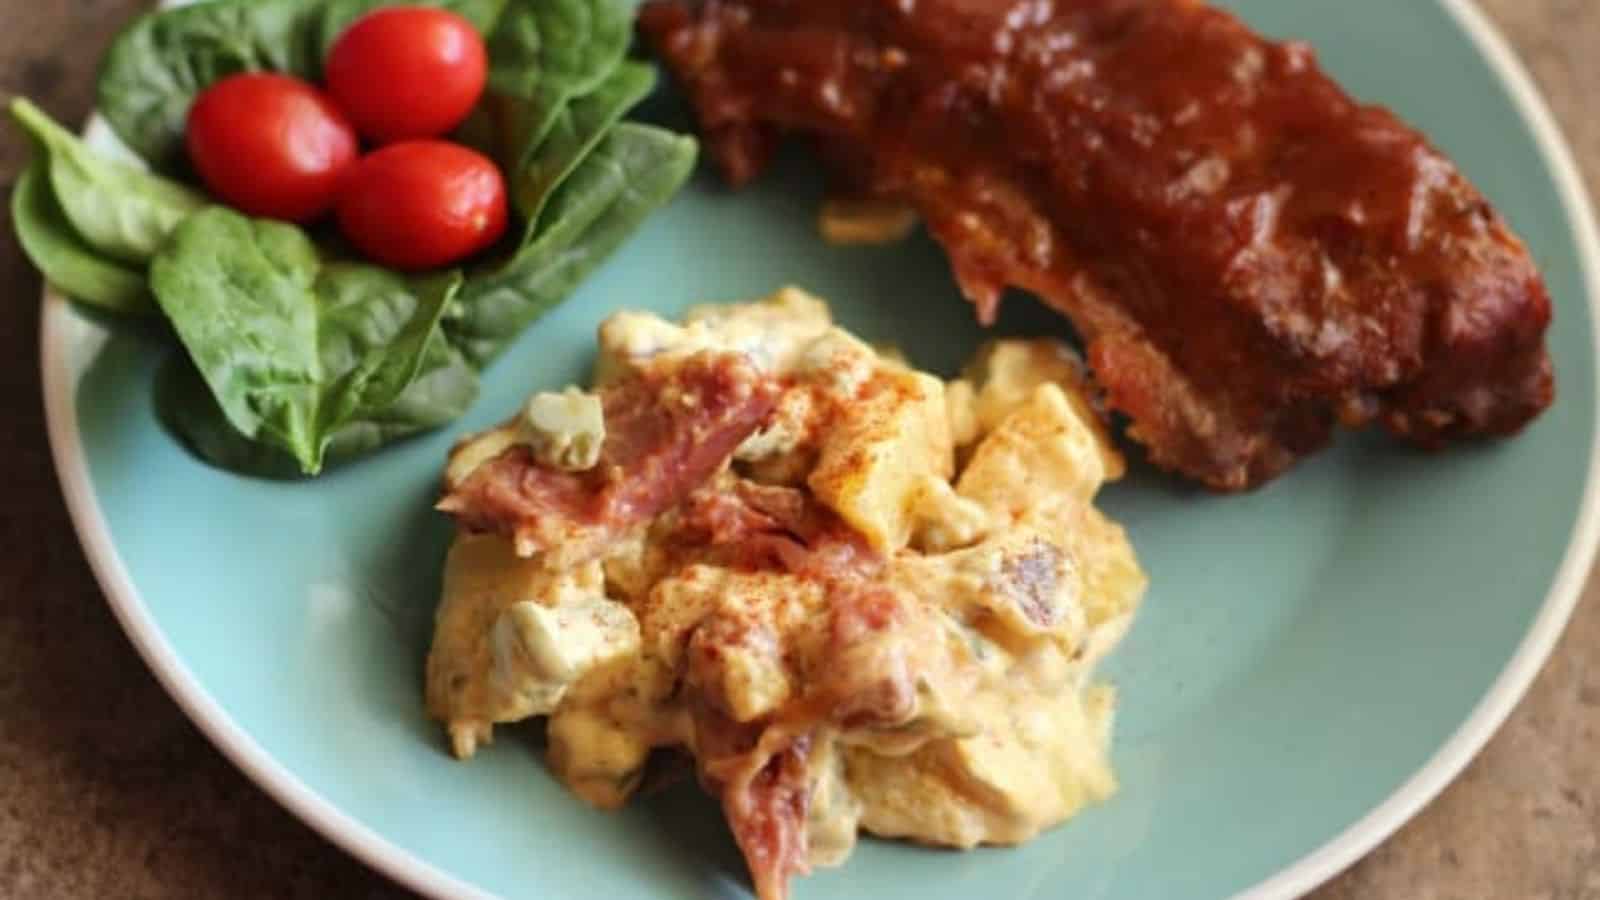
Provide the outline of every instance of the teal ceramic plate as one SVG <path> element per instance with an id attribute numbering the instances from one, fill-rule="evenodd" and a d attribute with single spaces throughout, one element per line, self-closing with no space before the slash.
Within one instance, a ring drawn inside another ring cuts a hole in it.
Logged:
<path id="1" fill-rule="evenodd" d="M 1560 403 L 1519 440 L 1429 458 L 1375 438 L 1351 438 L 1260 493 L 1231 499 L 1200 495 L 1139 467 L 1104 502 L 1129 529 L 1153 581 L 1141 618 L 1109 669 L 1124 698 L 1114 754 L 1125 787 L 1115 799 L 1021 849 L 951 853 L 867 840 L 846 866 L 800 882 L 798 898 L 1024 897 L 1117 900 L 1287 896 L 1309 889 L 1371 848 L 1444 787 L 1501 722 L 1547 655 L 1576 600 L 1596 543 L 1594 302 L 1600 295 L 1600 249 L 1578 175 L 1532 84 L 1476 10 L 1460 0 L 1238 0 L 1232 5 L 1267 33 L 1307 38 L 1355 94 L 1393 106 L 1451 153 L 1525 236 L 1544 268 L 1558 307 L 1551 342 L 1560 377 Z M 279 800 L 350 852 L 406 884 L 438 897 L 744 897 L 742 866 L 713 806 L 687 786 L 613 815 L 590 811 L 562 790 L 542 768 L 535 728 L 513 729 L 471 765 L 451 761 L 420 703 L 421 666 L 449 528 L 430 508 L 444 454 L 455 436 L 498 419 L 530 391 L 582 377 L 598 319 L 622 305 L 676 312 L 695 300 L 745 298 L 794 281 L 831 298 L 845 322 L 874 339 L 894 339 L 924 365 L 951 371 L 982 337 L 932 245 L 848 251 L 827 248 L 811 232 L 818 185 L 797 159 L 750 191 L 730 195 L 705 173 L 569 302 L 531 331 L 488 375 L 485 395 L 466 423 L 304 485 L 236 479 L 193 461 L 156 424 L 149 383 L 163 348 L 132 334 L 109 335 L 59 298 L 48 298 L 42 337 L 46 400 L 57 465 L 81 538 L 114 610 L 167 689 L 227 755 Z M 1062 327 L 1015 297 L 1003 329 L 1031 332 Z"/>

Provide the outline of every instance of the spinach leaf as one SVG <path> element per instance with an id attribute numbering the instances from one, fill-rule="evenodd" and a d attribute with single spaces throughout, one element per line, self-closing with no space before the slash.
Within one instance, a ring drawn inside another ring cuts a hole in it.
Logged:
<path id="1" fill-rule="evenodd" d="M 447 334 L 468 359 L 481 367 L 498 355 L 522 330 L 563 299 L 651 214 L 674 194 L 692 172 L 698 149 L 694 139 L 650 126 L 624 122 L 616 126 L 552 196 L 535 237 L 498 268 L 470 276 L 444 324 Z"/>
<path id="2" fill-rule="evenodd" d="M 184 354 L 174 354 L 157 370 L 154 400 L 157 416 L 190 450 L 211 465 L 241 474 L 274 479 L 300 479 L 304 474 L 295 457 L 278 445 L 248 438 L 233 427 L 193 362 Z M 346 423 L 330 438 L 325 459 L 329 466 L 345 463 L 399 440 L 446 424 L 462 416 L 475 400 L 479 389 L 476 371 L 436 332 L 428 347 L 419 377 L 389 407 Z"/>
<path id="3" fill-rule="evenodd" d="M 233 427 L 192 361 L 181 352 L 169 356 L 157 371 L 154 388 L 154 405 L 157 419 L 197 456 L 217 467 L 238 473 L 276 479 L 294 479 L 302 476 L 300 466 L 289 452 L 274 444 L 250 439 Z"/>
<path id="4" fill-rule="evenodd" d="M 594 90 L 624 58 L 632 33 L 632 12 L 629 5 L 618 0 L 514 0 L 505 8 L 489 38 L 490 87 L 499 93 L 529 98 L 546 89 L 569 99 Z"/>
<path id="5" fill-rule="evenodd" d="M 632 32 L 631 8 L 617 0 L 516 0 L 504 10 L 488 40 L 490 63 L 488 90 L 497 96 L 521 99 L 525 104 L 513 146 L 522 150 L 541 144 L 568 102 L 598 89 L 624 60 Z M 525 159 L 526 152 L 519 152 L 518 159 Z"/>
<path id="6" fill-rule="evenodd" d="M 181 184 L 100 155 L 24 98 L 14 98 L 10 108 L 15 121 L 34 139 L 45 158 L 54 195 L 69 223 L 87 246 L 101 254 L 141 266 L 148 262 L 181 220 L 206 205 L 205 197 Z"/>
<path id="7" fill-rule="evenodd" d="M 527 223 L 528 236 L 533 234 L 545 205 L 554 191 L 594 149 L 625 113 L 650 93 L 656 82 L 655 69 L 644 63 L 624 62 L 592 92 L 574 99 L 559 110 L 540 141 L 519 149 L 506 168 L 515 175 L 511 184 L 512 201 Z M 518 120 L 525 123 L 532 114 L 527 100 L 510 99 L 501 102 L 512 107 Z"/>
<path id="8" fill-rule="evenodd" d="M 439 7 L 452 11 L 471 22 L 482 35 L 490 34 L 508 0 L 328 0 L 321 26 L 319 46 L 319 59 L 325 60 L 329 51 L 345 29 L 357 19 L 376 9 L 401 3 Z M 519 0 L 519 2 L 539 2 L 539 0 Z"/>
<path id="9" fill-rule="evenodd" d="M 98 83 L 98 108 L 125 143 L 159 171 L 182 167 L 184 124 L 191 104 L 202 90 L 222 77 L 244 71 L 275 71 L 313 78 L 319 73 L 321 25 L 326 0 L 216 0 L 152 12 L 136 20 L 120 34 L 104 58 Z"/>
<path id="10" fill-rule="evenodd" d="M 70 224 L 51 190 L 45 160 L 35 160 L 21 175 L 14 186 L 11 201 L 12 222 L 23 250 L 49 283 L 62 293 L 83 302 L 117 313 L 150 313 L 156 310 L 150 299 L 143 273 L 105 259 L 86 246 Z"/>
<path id="11" fill-rule="evenodd" d="M 362 411 L 335 432 L 328 448 L 329 459 L 341 461 L 365 454 L 400 439 L 449 424 L 465 413 L 476 399 L 479 388 L 478 372 L 450 344 L 437 329 L 428 343 L 417 378 L 389 406 Z"/>
<path id="12" fill-rule="evenodd" d="M 320 304 L 318 355 L 325 372 L 341 374 L 333 383 L 320 409 L 320 425 L 327 434 L 358 416 L 378 414 L 396 401 L 420 374 L 430 344 L 439 333 L 440 319 L 463 280 L 457 271 L 431 277 L 413 285 L 397 273 L 364 264 L 334 263 L 324 267 L 315 284 L 315 298 Z"/>
<path id="13" fill-rule="evenodd" d="M 151 287 L 230 424 L 247 438 L 271 442 L 290 452 L 306 474 L 317 474 L 334 435 L 346 424 L 386 412 L 417 379 L 443 312 L 462 283 L 459 274 L 440 275 L 414 285 L 396 273 L 367 265 L 322 262 L 308 236 L 292 225 L 248 218 L 225 208 L 212 207 L 186 219 L 152 265 Z"/>

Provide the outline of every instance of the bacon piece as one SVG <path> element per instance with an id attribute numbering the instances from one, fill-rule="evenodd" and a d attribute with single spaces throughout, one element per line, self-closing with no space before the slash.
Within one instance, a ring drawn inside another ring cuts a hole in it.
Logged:
<path id="1" fill-rule="evenodd" d="M 819 678 L 813 692 L 828 699 L 828 715 L 844 729 L 891 728 L 907 723 L 916 710 L 915 678 L 908 667 L 903 648 L 896 642 L 882 640 L 883 634 L 907 617 L 900 596 L 878 585 L 836 584 L 830 593 L 829 658 L 835 661 Z"/>
<path id="2" fill-rule="evenodd" d="M 574 473 L 539 467 L 528 447 L 517 445 L 478 467 L 440 502 L 438 508 L 451 514 L 468 530 L 503 534 L 513 539 L 519 554 L 526 557 L 560 547 L 560 565 L 572 565 L 590 557 L 677 504 L 724 467 L 739 444 L 760 428 L 774 407 L 780 388 L 739 354 L 704 352 L 664 370 L 652 369 L 607 389 L 602 396 L 607 434 L 598 465 L 587 471 Z"/>
<path id="3" fill-rule="evenodd" d="M 792 533 L 805 536 L 814 530 L 814 521 L 823 509 L 804 492 L 795 488 L 777 485 L 767 485 L 741 478 L 735 487 L 735 494 L 746 507 L 755 511 Z"/>
<path id="4" fill-rule="evenodd" d="M 744 543 L 757 536 L 780 533 L 781 528 L 777 520 L 748 504 L 738 495 L 727 490 L 707 489 L 692 494 L 685 503 L 677 537 L 694 546 L 720 546 Z"/>
<path id="5" fill-rule="evenodd" d="M 945 248 L 961 288 L 987 324 L 1010 286 L 1031 291 L 1069 318 L 1084 341 L 1095 378 L 1155 462 L 1222 491 L 1258 486 L 1329 443 L 1336 427 L 1375 423 L 1423 447 L 1518 431 L 1551 404 L 1555 385 L 1544 336 L 1552 314 L 1546 287 L 1525 246 L 1451 162 L 1387 110 L 1354 102 L 1323 72 L 1305 44 L 1268 42 L 1229 13 L 1196 0 L 655 0 L 641 11 L 640 27 L 690 94 L 710 151 L 735 185 L 757 174 L 784 132 L 811 137 L 841 194 L 911 204 Z"/>
<path id="6" fill-rule="evenodd" d="M 759 900 L 786 900 L 790 878 L 810 872 L 807 824 L 813 780 L 807 768 L 813 739 L 808 732 L 788 740 L 775 728 L 764 733 L 756 749 L 749 754 L 708 766 L 706 772 L 714 782 L 720 780 L 718 773 L 725 773 L 728 780 L 713 789 L 720 794 L 726 819 L 747 863 Z M 774 751 L 768 751 L 769 745 L 787 741 Z"/>
<path id="7" fill-rule="evenodd" d="M 886 560 L 829 509 L 796 488 L 764 484 L 740 478 L 696 491 L 685 501 L 672 541 L 683 547 L 716 551 L 710 557 L 720 565 L 749 570 L 782 570 L 808 579 L 832 583 L 868 579 L 878 575 Z"/>

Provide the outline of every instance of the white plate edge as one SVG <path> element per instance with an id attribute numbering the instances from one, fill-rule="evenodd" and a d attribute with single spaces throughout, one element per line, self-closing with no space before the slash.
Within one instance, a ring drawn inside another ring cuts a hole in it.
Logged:
<path id="1" fill-rule="evenodd" d="M 92 485 L 75 413 L 77 383 L 82 373 L 71 368 L 66 349 L 71 341 L 96 339 L 74 315 L 67 300 L 47 288 L 40 325 L 41 369 L 48 437 L 66 505 L 90 566 L 117 620 L 162 686 L 209 740 L 266 793 L 331 842 L 379 872 L 416 891 L 443 900 L 494 900 L 494 895 L 449 874 L 387 840 L 306 786 L 267 752 L 204 690 L 152 619 L 117 550 Z M 1507 719 L 1543 667 L 1570 618 L 1585 585 L 1600 537 L 1600 431 L 1598 427 L 1580 512 L 1557 575 L 1536 619 L 1511 659 L 1473 711 L 1429 761 L 1378 806 L 1333 839 L 1256 886 L 1236 895 L 1236 900 L 1277 900 L 1306 894 L 1360 859 L 1401 827 L 1456 778 Z M 1465 32 L 1506 88 L 1554 175 L 1565 212 L 1575 224 L 1577 250 L 1594 324 L 1595 360 L 1600 373 L 1600 234 L 1588 191 L 1567 142 L 1537 86 L 1504 37 L 1471 0 L 1436 0 Z"/>

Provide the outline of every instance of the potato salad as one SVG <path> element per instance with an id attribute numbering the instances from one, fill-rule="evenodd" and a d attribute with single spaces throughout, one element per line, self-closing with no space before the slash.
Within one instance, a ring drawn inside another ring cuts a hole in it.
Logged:
<path id="1" fill-rule="evenodd" d="M 701 784 L 719 800 L 763 900 L 785 898 L 791 876 L 845 861 L 861 832 L 957 848 L 1023 842 L 1116 790 L 1107 752 L 1115 697 L 1092 673 L 1129 627 L 1146 581 L 1123 530 L 1093 506 L 1099 488 L 1125 470 L 1098 415 L 1079 360 L 1067 346 L 1051 340 L 998 340 L 983 347 L 962 377 L 947 382 L 835 326 L 826 303 L 794 288 L 756 302 L 697 307 L 680 324 L 643 312 L 619 312 L 602 324 L 593 386 L 534 395 L 509 422 L 457 444 L 447 467 L 441 508 L 458 520 L 427 668 L 426 700 L 460 758 L 473 756 L 499 725 L 547 716 L 550 768 L 576 795 L 601 808 L 617 808 L 640 786 L 656 751 L 688 754 Z"/>

